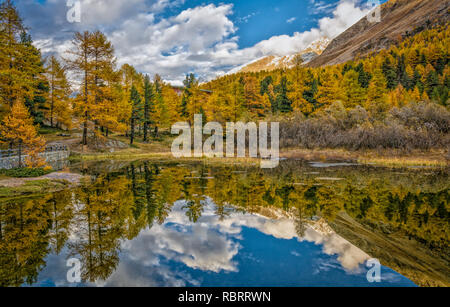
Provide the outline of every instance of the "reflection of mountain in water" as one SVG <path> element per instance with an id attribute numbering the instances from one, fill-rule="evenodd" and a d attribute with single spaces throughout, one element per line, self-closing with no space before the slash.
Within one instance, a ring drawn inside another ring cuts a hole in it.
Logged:
<path id="1" fill-rule="evenodd" d="M 46 277 L 58 284 L 65 284 L 65 257 L 82 257 L 83 279 L 90 283 L 116 285 L 214 285 L 219 281 L 207 276 L 220 276 L 223 283 L 229 276 L 247 276 L 240 281 L 251 283 L 253 278 L 277 268 L 284 273 L 283 264 L 303 272 L 292 277 L 288 269 L 277 283 L 288 282 L 319 284 L 333 284 L 331 280 L 320 280 L 323 273 L 337 284 L 345 281 L 350 284 L 361 282 L 363 264 L 368 257 L 379 258 L 383 264 L 396 270 L 420 285 L 448 285 L 448 233 L 441 229 L 448 229 L 448 174 L 434 171 L 420 177 L 417 172 L 395 173 L 378 169 L 338 168 L 311 169 L 304 165 L 284 161 L 276 171 L 227 167 L 155 165 L 149 163 L 129 164 L 119 169 L 110 168 L 108 173 L 88 166 L 92 180 L 73 192 L 67 191 L 35 199 L 6 202 L 0 206 L 0 285 L 32 284 Z M 391 282 L 400 282 L 398 273 L 391 271 L 386 273 Z M 316 179 L 322 177 L 338 177 L 344 179 L 337 182 L 324 182 Z M 273 263 L 270 255 L 275 255 L 279 260 Z M 211 272 L 204 276 L 198 272 Z M 54 280 L 57 272 L 60 280 Z"/>

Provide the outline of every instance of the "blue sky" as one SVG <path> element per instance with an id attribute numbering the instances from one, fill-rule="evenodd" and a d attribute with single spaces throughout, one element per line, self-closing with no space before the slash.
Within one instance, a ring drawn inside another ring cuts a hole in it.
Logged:
<path id="1" fill-rule="evenodd" d="M 234 15 L 231 17 L 238 28 L 237 34 L 240 38 L 239 45 L 243 48 L 252 46 L 260 41 L 276 35 L 287 34 L 292 35 L 294 32 L 307 30 L 317 24 L 317 19 L 325 15 L 326 11 L 313 15 L 308 9 L 313 7 L 309 1 L 289 0 L 278 0 L 280 1 L 266 0 L 253 1 L 251 0 L 230 1 L 233 5 Z M 174 12 L 197 6 L 206 3 L 214 3 L 218 5 L 224 1 L 211 1 L 193 0 L 187 2 L 181 7 L 176 10 L 171 10 Z M 334 7 L 338 1 L 332 0 L 325 2 Z M 168 13 L 163 15 L 168 18 Z"/>
<path id="2" fill-rule="evenodd" d="M 286 55 L 301 51 L 316 40 L 325 37 L 332 39 L 367 14 L 370 0 L 239 0 L 232 1 L 178 0 L 81 0 L 81 23 L 69 23 L 66 17 L 68 8 L 66 4 L 67 0 L 15 0 L 20 12 L 31 31 L 35 43 L 45 54 L 56 53 L 61 56 L 70 48 L 70 40 L 74 32 L 88 30 L 102 30 L 114 44 L 119 65 L 126 63 L 133 65 L 141 72 L 152 74 L 159 73 L 166 80 L 178 84 L 185 74 L 193 72 L 203 80 L 208 80 L 224 74 L 233 69 L 266 55 Z"/>

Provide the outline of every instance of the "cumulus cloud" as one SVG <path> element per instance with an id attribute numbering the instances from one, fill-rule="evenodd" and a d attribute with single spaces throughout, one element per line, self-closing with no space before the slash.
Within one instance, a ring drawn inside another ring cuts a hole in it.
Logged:
<path id="1" fill-rule="evenodd" d="M 361 19 L 361 18 L 369 13 L 369 9 L 361 8 L 357 7 L 353 1 L 342 1 L 336 8 L 333 12 L 333 17 L 325 17 L 319 20 L 319 27 L 321 34 L 330 38 L 334 38 L 341 33 Z"/>
<path id="2" fill-rule="evenodd" d="M 332 12 L 331 16 L 320 19 L 317 27 L 304 32 L 297 32 L 292 35 L 281 35 L 272 37 L 247 48 L 240 48 L 239 39 L 236 35 L 237 27 L 233 21 L 233 4 L 202 5 L 184 10 L 170 17 L 163 18 L 160 13 L 169 8 L 183 4 L 184 0 L 171 1 L 167 0 L 82 0 L 82 23 L 69 24 L 65 18 L 67 10 L 64 0 L 51 0 L 41 3 L 31 0 L 22 0 L 19 6 L 33 30 L 33 35 L 36 44 L 44 53 L 54 51 L 62 55 L 70 46 L 70 39 L 75 31 L 79 31 L 99 29 L 105 33 L 114 44 L 119 65 L 127 63 L 135 66 L 139 71 L 153 75 L 158 72 L 165 80 L 180 84 L 186 73 L 194 72 L 204 81 L 220 76 L 234 68 L 264 56 L 292 54 L 304 49 L 316 40 L 322 37 L 334 38 L 367 13 L 368 9 L 360 7 L 357 0 L 341 0 Z M 321 7 L 321 2 L 317 2 L 317 7 Z M 294 17 L 287 22 L 294 22 Z M 236 24 L 240 23 L 238 17 Z"/>
<path id="3" fill-rule="evenodd" d="M 143 231 L 135 240 L 126 242 L 122 245 L 122 250 L 126 251 L 130 260 L 149 266 L 161 265 L 161 257 L 183 263 L 190 268 L 217 273 L 222 271 L 229 272 L 238 272 L 238 264 L 233 260 L 241 247 L 239 243 L 243 227 L 255 229 L 264 234 L 279 239 L 290 240 L 295 238 L 301 241 L 306 241 L 321 245 L 324 253 L 328 255 L 338 255 L 337 260 L 342 267 L 350 271 L 358 269 L 359 265 L 369 258 L 368 255 L 335 233 L 325 233 L 318 231 L 314 225 L 307 227 L 304 237 L 298 238 L 294 221 L 288 218 L 270 219 L 260 215 L 240 214 L 234 213 L 222 221 L 215 213 L 215 205 L 209 197 L 205 202 L 204 212 L 197 223 L 190 222 L 185 214 L 183 201 L 176 202 L 171 212 L 163 225 L 156 225 L 150 230 Z"/>
<path id="4" fill-rule="evenodd" d="M 295 32 L 292 36 L 286 35 L 275 36 L 261 42 L 249 49 L 258 55 L 283 55 L 295 53 L 306 48 L 312 43 L 318 39 L 325 37 L 332 39 L 344 31 L 368 13 L 368 9 L 358 7 L 356 1 L 348 0 L 342 0 L 337 6 L 333 12 L 332 17 L 325 17 L 319 20 L 319 27 L 303 32 Z"/>

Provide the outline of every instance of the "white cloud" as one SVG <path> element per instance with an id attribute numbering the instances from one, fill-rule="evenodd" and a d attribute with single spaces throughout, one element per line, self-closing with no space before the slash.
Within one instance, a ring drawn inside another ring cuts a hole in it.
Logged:
<path id="1" fill-rule="evenodd" d="M 317 27 L 301 33 L 297 32 L 292 35 L 279 35 L 260 42 L 251 47 L 242 49 L 239 46 L 239 39 L 236 35 L 237 28 L 231 18 L 233 11 L 233 4 L 203 5 L 187 9 L 172 17 L 163 18 L 158 14 L 168 8 L 182 4 L 184 0 L 171 1 L 165 0 L 148 1 L 144 0 L 83 0 L 82 9 L 82 24 L 65 24 L 69 29 L 63 38 L 60 30 L 62 23 L 59 12 L 53 24 L 46 27 L 40 26 L 43 33 L 35 38 L 36 45 L 42 47 L 44 52 L 55 48 L 61 55 L 63 49 L 69 46 L 71 32 L 76 31 L 98 28 L 104 32 L 114 44 L 119 65 L 126 63 L 133 65 L 141 72 L 162 75 L 164 79 L 180 84 L 186 73 L 194 72 L 205 81 L 223 74 L 234 68 L 267 55 L 283 55 L 295 53 L 304 49 L 316 40 L 324 36 L 332 38 L 346 29 L 367 13 L 367 9 L 358 7 L 357 0 L 341 0 L 334 10 L 331 16 L 320 19 Z M 62 13 L 66 10 L 64 1 L 49 1 L 45 4 L 38 4 L 25 0 L 34 11 L 45 12 L 50 20 L 53 16 L 47 12 L 51 8 Z M 287 21 L 293 22 L 295 17 Z"/>
<path id="2" fill-rule="evenodd" d="M 97 24 L 107 25 L 112 24 L 121 19 L 133 16 L 140 11 L 145 10 L 147 6 L 145 0 L 125 0 L 127 1 L 119 0 L 81 0 L 81 23 L 89 25 L 99 25 Z"/>
<path id="3" fill-rule="evenodd" d="M 267 55 L 284 55 L 298 52 L 306 48 L 313 42 L 322 37 L 326 37 L 332 39 L 344 31 L 364 16 L 370 11 L 366 9 L 359 8 L 354 0 L 342 0 L 333 12 L 333 17 L 325 17 L 319 20 L 319 28 L 312 28 L 311 30 L 300 33 L 301 32 L 295 32 L 292 36 L 286 35 L 275 36 L 261 42 L 249 49 L 253 50 L 258 56 Z"/>
<path id="4" fill-rule="evenodd" d="M 288 20 L 285 21 L 288 23 L 292 23 L 298 18 L 295 17 L 291 17 L 293 18 L 289 18 Z"/>
<path id="5" fill-rule="evenodd" d="M 317 14 L 330 13 L 335 8 L 338 2 L 327 3 L 324 1 L 310 0 L 311 7 L 310 5 L 309 10 L 310 14 L 317 15 Z"/>
<path id="6" fill-rule="evenodd" d="M 369 13 L 369 9 L 363 9 L 356 6 L 354 1 L 345 0 L 341 2 L 336 8 L 333 12 L 333 17 L 325 17 L 319 20 L 319 27 L 322 34 L 330 38 L 334 38 L 341 33 L 361 19 L 361 18 Z"/>

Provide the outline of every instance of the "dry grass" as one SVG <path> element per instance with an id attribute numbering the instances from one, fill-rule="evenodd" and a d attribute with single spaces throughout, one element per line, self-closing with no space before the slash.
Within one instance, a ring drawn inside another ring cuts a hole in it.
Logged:
<path id="1" fill-rule="evenodd" d="M 293 149 L 282 150 L 280 153 L 281 157 L 289 159 L 300 159 L 308 161 L 353 161 L 357 161 L 359 155 L 358 152 L 352 152 L 347 150 L 341 149 L 316 149 L 318 150 L 309 149 L 295 148 Z"/>
<path id="2" fill-rule="evenodd" d="M 407 153 L 397 150 L 377 150 L 351 151 L 343 149 L 323 149 L 317 150 L 296 148 L 294 149 L 283 150 L 280 154 L 281 158 L 294 159 L 299 159 L 307 161 L 337 161 L 356 162 L 361 164 L 385 166 L 390 167 L 445 167 L 449 166 L 449 162 L 446 158 L 444 150 L 414 151 Z M 240 164 L 251 165 L 260 163 L 260 159 L 254 158 L 209 158 L 205 157 L 199 158 L 175 158 L 170 151 L 166 148 L 149 144 L 140 144 L 138 148 L 127 148 L 111 153 L 88 153 L 75 155 L 70 158 L 74 161 L 90 161 L 113 160 L 131 161 L 142 160 L 167 161 L 176 161 L 180 163 L 187 162 L 200 162 L 216 164 Z"/>
<path id="3" fill-rule="evenodd" d="M 446 156 L 446 150 L 435 150 L 423 151 L 417 150 L 409 152 L 405 152 L 400 150 L 380 150 L 350 151 L 342 149 L 323 149 L 319 150 L 301 149 L 289 149 L 281 153 L 282 157 L 290 159 L 300 159 L 308 161 L 341 161 L 356 162 L 361 164 L 385 166 L 390 167 L 440 167 L 438 168 L 448 167 L 450 161 Z"/>
<path id="4" fill-rule="evenodd" d="M 436 167 L 443 168 L 449 166 L 449 164 L 447 161 L 431 159 L 424 158 L 404 157 L 382 157 L 378 158 L 364 158 L 358 159 L 358 163 L 365 164 L 376 165 L 390 167 L 415 167 L 413 166 L 420 167 L 431 167 L 435 168 Z"/>
<path id="5" fill-rule="evenodd" d="M 127 161 L 150 160 L 163 162 L 166 161 L 182 163 L 195 162 L 200 162 L 208 164 L 221 165 L 259 165 L 261 159 L 253 158 L 222 158 L 216 157 L 212 158 L 204 157 L 199 158 L 195 157 L 190 157 L 174 158 L 171 152 L 142 152 L 142 151 L 130 148 L 116 153 L 109 153 L 87 154 L 77 155 L 70 157 L 74 161 L 101 161 L 106 160 Z"/>

